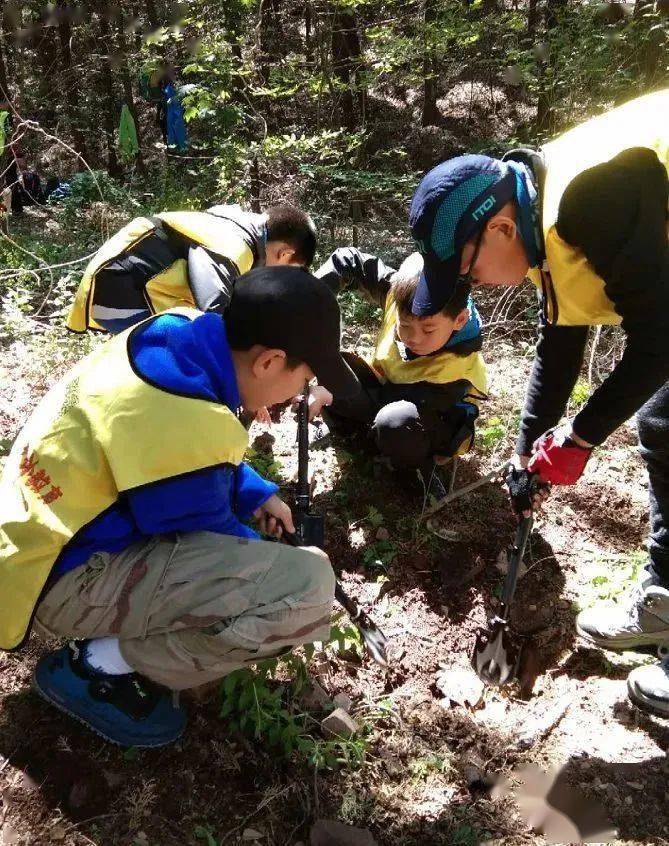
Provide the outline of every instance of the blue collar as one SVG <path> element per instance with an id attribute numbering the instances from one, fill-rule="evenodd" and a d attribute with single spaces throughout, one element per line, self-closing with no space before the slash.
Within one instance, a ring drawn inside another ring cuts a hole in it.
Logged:
<path id="1" fill-rule="evenodd" d="M 514 171 L 516 178 L 516 201 L 518 212 L 518 224 L 530 267 L 536 267 L 540 261 L 542 240 L 541 236 L 539 206 L 539 196 L 535 186 L 530 168 L 521 162 L 510 159 L 504 162 Z"/>
<path id="2" fill-rule="evenodd" d="M 128 351 L 133 368 L 141 377 L 166 390 L 196 399 L 204 399 L 224 404 L 234 411 L 240 406 L 240 399 L 232 356 L 227 340 L 223 319 L 218 315 L 211 313 L 202 315 L 192 320 L 185 316 L 167 312 L 138 325 L 128 336 Z"/>
<path id="3" fill-rule="evenodd" d="M 427 356 L 433 356 L 452 349 L 462 343 L 473 340 L 480 336 L 482 328 L 482 324 L 480 316 L 471 295 L 468 300 L 467 307 L 471 313 L 468 322 L 459 330 L 453 332 L 445 345 L 432 353 L 427 354 Z M 401 356 L 404 360 L 414 360 L 425 356 L 420 356 L 414 353 L 396 338 L 396 342 Z"/>
<path id="4" fill-rule="evenodd" d="M 192 322 L 195 337 L 202 342 L 198 346 L 198 350 L 201 354 L 200 360 L 203 371 L 209 377 L 211 386 L 218 400 L 235 411 L 241 403 L 232 354 L 227 339 L 224 320 L 218 315 L 212 313 L 203 315 Z"/>

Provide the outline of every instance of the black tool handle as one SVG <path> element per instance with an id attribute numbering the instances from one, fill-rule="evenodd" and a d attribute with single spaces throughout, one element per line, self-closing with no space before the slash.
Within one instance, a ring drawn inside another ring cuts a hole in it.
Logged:
<path id="1" fill-rule="evenodd" d="M 309 464 L 308 402 L 309 394 L 309 383 L 305 382 L 303 396 L 298 405 L 297 413 L 298 465 L 297 502 L 298 508 L 308 512 L 310 501 L 310 492 L 308 468 Z"/>
<path id="2" fill-rule="evenodd" d="M 517 528 L 513 546 L 509 558 L 509 566 L 502 593 L 502 600 L 503 608 L 500 616 L 505 619 L 507 610 L 515 593 L 520 565 L 523 559 L 527 543 L 533 524 L 533 516 L 521 518 L 520 522 Z"/>

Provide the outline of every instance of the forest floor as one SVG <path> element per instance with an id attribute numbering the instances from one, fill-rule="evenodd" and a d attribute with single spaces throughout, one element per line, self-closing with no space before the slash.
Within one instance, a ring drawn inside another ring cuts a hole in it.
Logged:
<path id="1" fill-rule="evenodd" d="M 313 431 L 312 468 L 315 473 L 315 509 L 326 515 L 327 549 L 344 585 L 362 599 L 391 640 L 391 666 L 384 671 L 354 650 L 318 649 L 307 670 L 329 696 L 347 694 L 361 734 L 354 751 L 364 760 L 320 770 L 229 729 L 217 690 L 188 698 L 190 725 L 180 743 L 157 751 L 119 750 L 35 698 L 28 684 L 36 660 L 48 647 L 34 637 L 22 652 L 0 655 L 0 827 L 2 844 L 55 844 L 107 846 L 171 846 L 249 842 L 285 846 L 308 843 L 310 826 L 316 818 L 335 818 L 371 831 L 379 846 L 422 844 L 539 844 L 547 842 L 527 825 L 515 800 L 490 796 L 489 781 L 528 764 L 564 768 L 565 779 L 589 805 L 604 807 L 617 834 L 616 844 L 669 843 L 668 774 L 669 723 L 637 711 L 627 700 L 625 679 L 632 666 L 655 659 L 648 653 L 605 653 L 578 645 L 573 632 L 577 610 L 598 601 L 621 602 L 644 557 L 647 514 L 645 478 L 632 425 L 626 425 L 593 457 L 579 486 L 555 493 L 535 523 L 527 558 L 529 569 L 519 585 L 513 621 L 528 636 L 520 682 L 507 688 L 478 690 L 468 662 L 476 634 L 497 603 L 503 576 L 499 568 L 515 527 L 501 486 L 488 485 L 446 509 L 440 520 L 446 539 L 429 532 L 421 518 L 424 502 L 418 481 L 395 476 L 354 444 Z M 45 323 L 6 313 L 0 351 L 0 454 L 6 455 L 17 432 L 44 391 L 98 339 L 70 337 L 56 321 Z M 481 415 L 477 450 L 461 462 L 456 487 L 478 477 L 510 456 L 532 354 L 532 328 L 515 333 L 495 330 L 484 351 L 491 375 L 490 398 Z M 294 416 L 287 409 L 275 425 L 250 429 L 256 460 L 281 476 L 289 490 L 296 467 Z M 375 325 L 355 322 L 349 306 L 345 346 L 369 349 Z M 481 311 L 489 319 L 497 302 L 488 296 Z M 458 584 L 463 569 L 476 573 L 468 584 Z"/>

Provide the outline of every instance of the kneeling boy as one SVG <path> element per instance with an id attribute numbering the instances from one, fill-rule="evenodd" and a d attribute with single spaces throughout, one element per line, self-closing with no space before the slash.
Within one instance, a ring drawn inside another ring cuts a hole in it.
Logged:
<path id="1" fill-rule="evenodd" d="M 236 205 L 217 205 L 205 211 L 175 211 L 134 219 L 105 243 L 87 265 L 67 319 L 67 329 L 80 333 L 90 329 L 116 334 L 150 316 L 175 307 L 184 306 L 223 313 L 229 303 L 235 280 L 243 273 L 261 266 L 289 265 L 310 268 L 316 247 L 316 231 L 310 216 L 292 205 L 282 204 L 270 208 L 263 215 L 246 212 Z"/>
<path id="2" fill-rule="evenodd" d="M 221 316 L 183 308 L 156 316 L 121 334 L 86 357 L 49 391 L 22 430 L 8 459 L 0 485 L 0 648 L 17 649 L 27 640 L 32 626 L 40 635 L 78 639 L 39 660 L 33 686 L 44 698 L 116 744 L 157 747 L 176 739 L 184 729 L 185 717 L 170 693 L 217 679 L 237 668 L 328 636 L 335 577 L 323 552 L 261 541 L 245 523 L 255 514 L 263 531 L 280 535 L 280 524 L 293 531 L 291 511 L 276 495 L 277 489 L 242 461 L 249 437 L 234 413 L 240 406 L 251 411 L 293 397 L 314 374 L 336 395 L 355 389 L 355 379 L 339 353 L 339 311 L 334 294 L 305 270 L 285 267 L 256 269 L 237 281 L 225 323 Z"/>
<path id="3" fill-rule="evenodd" d="M 376 257 L 364 254 L 354 248 L 339 248 L 315 274 L 335 290 L 358 286 L 373 302 L 383 307 L 384 312 L 374 354 L 369 364 L 355 354 L 345 354 L 361 385 L 361 390 L 354 398 L 337 400 L 324 413 L 331 429 L 345 433 L 367 428 L 381 454 L 387 456 L 395 467 L 416 469 L 430 494 L 438 498 L 446 493 L 435 473 L 434 459 L 456 455 L 471 449 L 479 403 L 487 390 L 485 366 L 481 354 L 481 324 L 467 284 L 459 284 L 449 302 L 439 311 L 426 318 L 411 313 L 415 294 L 423 268 L 422 255 L 413 253 L 396 272 Z M 331 401 L 325 389 L 316 389 L 314 412 Z"/>

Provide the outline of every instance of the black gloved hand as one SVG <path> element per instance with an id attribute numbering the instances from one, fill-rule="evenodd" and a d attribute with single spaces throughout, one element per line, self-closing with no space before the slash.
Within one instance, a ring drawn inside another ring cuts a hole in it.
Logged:
<path id="1" fill-rule="evenodd" d="M 539 486 L 539 480 L 537 474 L 531 472 L 526 469 L 519 469 L 515 467 L 511 467 L 505 479 L 509 492 L 510 499 L 513 510 L 518 516 L 533 509 L 533 497 Z"/>

